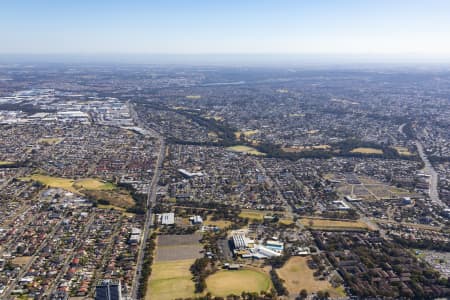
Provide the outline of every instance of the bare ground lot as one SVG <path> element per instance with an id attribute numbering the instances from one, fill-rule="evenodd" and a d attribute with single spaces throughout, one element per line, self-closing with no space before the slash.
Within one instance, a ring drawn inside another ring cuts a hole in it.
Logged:
<path id="1" fill-rule="evenodd" d="M 156 255 L 156 261 L 169 261 L 190 259 L 194 259 L 202 257 L 200 252 L 202 249 L 202 245 L 200 244 L 201 234 L 194 234 L 190 235 L 162 235 L 158 237 Z"/>

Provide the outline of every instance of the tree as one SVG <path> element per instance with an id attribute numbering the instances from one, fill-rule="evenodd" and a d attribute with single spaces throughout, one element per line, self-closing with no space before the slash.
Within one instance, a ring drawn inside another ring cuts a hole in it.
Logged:
<path id="1" fill-rule="evenodd" d="M 301 299 L 306 299 L 308 295 L 307 290 L 305 289 L 303 289 L 301 290 L 299 295 Z"/>

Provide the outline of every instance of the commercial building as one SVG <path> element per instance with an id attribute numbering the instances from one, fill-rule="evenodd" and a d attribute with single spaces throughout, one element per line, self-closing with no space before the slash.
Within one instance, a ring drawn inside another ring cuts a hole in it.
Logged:
<path id="1" fill-rule="evenodd" d="M 242 250 L 253 247 L 253 240 L 252 240 L 248 238 L 243 234 L 234 234 L 232 237 L 233 242 L 235 250 Z"/>
<path id="2" fill-rule="evenodd" d="M 197 215 L 190 218 L 190 219 L 192 223 L 192 224 L 196 225 L 197 224 L 202 224 L 203 222 L 203 220 L 201 216 Z"/>
<path id="3" fill-rule="evenodd" d="M 178 173 L 179 171 L 182 175 L 183 176 L 187 178 L 191 178 L 197 176 L 203 176 L 204 174 L 200 172 L 190 172 L 184 169 L 178 169 Z"/>
<path id="4" fill-rule="evenodd" d="M 163 225 L 172 225 L 176 222 L 175 221 L 174 213 L 165 213 L 161 214 L 157 214 L 157 218 L 158 222 L 159 223 Z"/>
<path id="5" fill-rule="evenodd" d="M 120 281 L 106 280 L 101 280 L 97 285 L 96 287 L 95 300 L 121 300 L 123 299 L 121 293 L 121 285 Z"/>

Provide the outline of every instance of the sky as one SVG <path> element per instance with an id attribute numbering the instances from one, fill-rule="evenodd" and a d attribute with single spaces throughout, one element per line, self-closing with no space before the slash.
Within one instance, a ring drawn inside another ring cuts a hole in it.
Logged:
<path id="1" fill-rule="evenodd" d="M 198 54 L 275 54 L 409 56 L 420 56 L 432 58 L 450 58 L 450 0 L 159 0 L 130 0 L 126 1 L 104 0 L 0 0 L 0 54 Z"/>

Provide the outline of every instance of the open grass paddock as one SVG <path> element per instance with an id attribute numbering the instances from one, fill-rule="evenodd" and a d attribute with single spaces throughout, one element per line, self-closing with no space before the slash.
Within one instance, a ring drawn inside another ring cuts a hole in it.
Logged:
<path id="1" fill-rule="evenodd" d="M 331 297 L 335 298 L 344 297 L 345 293 L 342 287 L 334 288 L 332 286 L 327 280 L 316 280 L 313 275 L 314 271 L 308 267 L 307 262 L 309 258 L 305 257 L 294 256 L 289 259 L 282 268 L 276 271 L 281 279 L 285 280 L 284 285 L 288 290 L 290 295 L 298 295 L 302 289 L 306 289 L 309 294 L 318 292 L 319 291 L 328 291 Z"/>
<path id="2" fill-rule="evenodd" d="M 189 269 L 195 260 L 193 259 L 186 259 L 188 260 L 165 261 L 155 262 L 152 267 L 152 273 L 149 280 L 149 289 L 145 298 L 147 300 L 152 300 L 156 299 L 161 300 L 172 300 L 178 298 L 182 298 L 195 297 L 195 286 L 192 280 L 192 275 Z"/>

